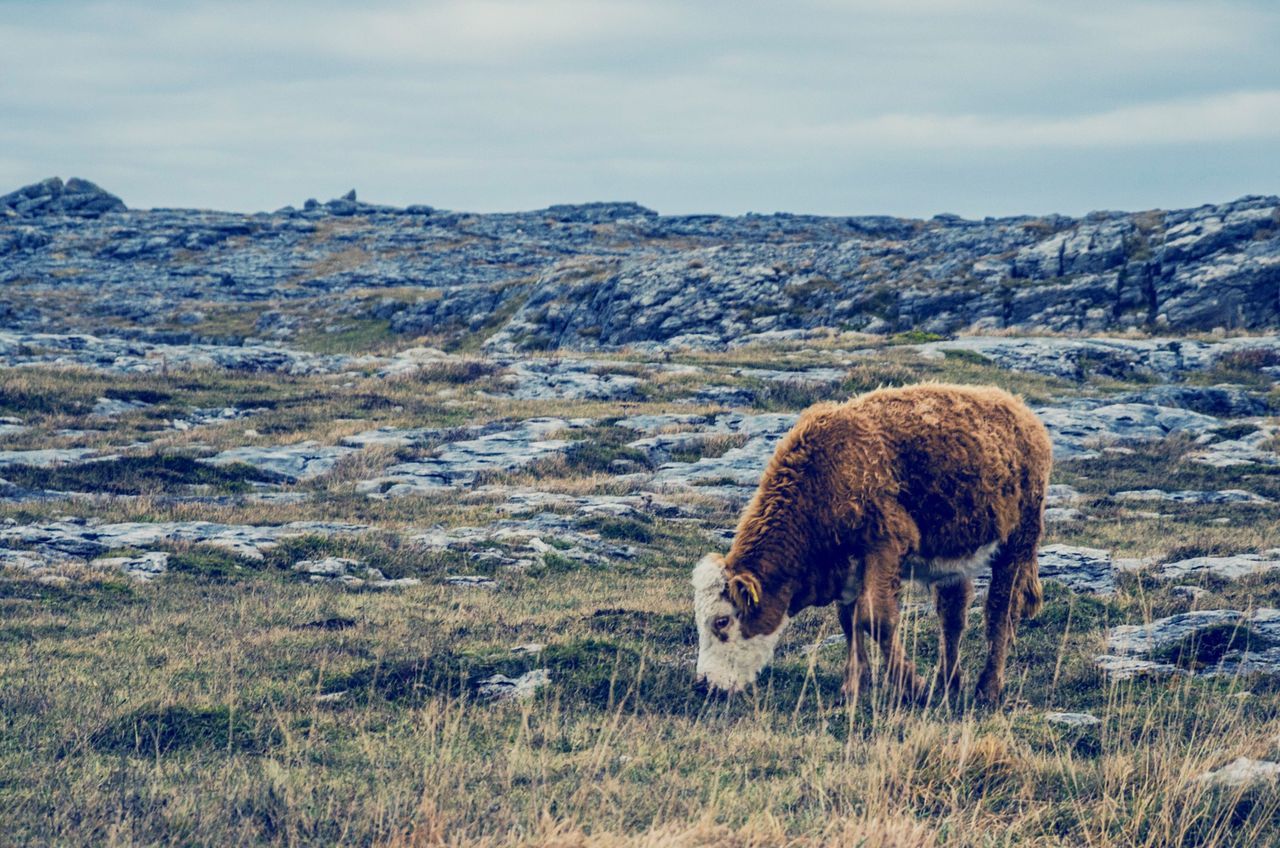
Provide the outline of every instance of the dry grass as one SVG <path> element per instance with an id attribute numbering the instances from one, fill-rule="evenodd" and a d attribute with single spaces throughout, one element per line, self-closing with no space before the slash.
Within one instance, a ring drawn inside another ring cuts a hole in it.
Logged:
<path id="1" fill-rule="evenodd" d="M 354 538 L 286 542 L 257 563 L 190 546 L 175 546 L 173 571 L 150 585 L 71 568 L 64 583 L 39 583 L 14 570 L 0 578 L 0 791 L 4 844 L 744 846 L 1222 846 L 1276 844 L 1280 830 L 1280 791 L 1272 786 L 1217 790 L 1197 778 L 1237 757 L 1279 758 L 1280 705 L 1275 680 L 1183 678 L 1110 683 L 1093 666 L 1107 627 L 1187 610 L 1193 603 L 1148 577 L 1125 577 L 1111 598 L 1084 597 L 1050 584 L 1042 616 L 1023 627 L 1010 664 L 1009 700 L 1000 712 L 900 709 L 877 690 L 852 709 L 837 704 L 843 648 L 822 641 L 839 630 L 829 609 L 800 615 L 755 691 L 729 702 L 703 699 L 690 688 L 694 642 L 686 573 L 716 530 L 733 525 L 732 509 L 697 494 L 679 495 L 697 518 L 643 517 L 637 558 L 586 567 L 494 568 L 462 551 L 428 552 L 404 541 L 429 526 L 485 526 L 501 516 L 498 497 L 451 493 L 378 502 L 355 494 L 353 485 L 399 458 L 396 448 L 354 453 L 329 475 L 295 488 L 314 497 L 300 503 L 181 499 L 165 488 L 144 495 L 0 504 L 0 519 L 24 523 L 70 514 L 110 521 L 196 520 L 256 524 L 339 519 L 371 527 Z M 165 408 L 237 402 L 270 407 L 254 418 L 182 433 L 147 430 L 160 414 L 138 413 L 79 443 L 150 439 L 134 453 L 194 453 L 247 443 L 325 442 L 379 426 L 454 426 L 545 415 L 595 418 L 598 452 L 547 461 L 501 478 L 508 485 L 572 494 L 628 492 L 606 466 L 626 440 L 604 421 L 639 412 L 712 412 L 717 408 L 677 402 L 688 377 L 668 380 L 671 398 L 632 403 L 524 401 L 474 395 L 450 371 L 407 380 L 282 378 L 207 372 L 113 380 L 90 373 L 34 369 L 6 374 L 6 398 L 49 398 L 25 414 L 37 430 L 6 438 L 2 448 L 74 443 L 50 431 L 84 424 L 85 405 L 109 389 L 166 392 Z M 1095 545 L 1134 556 L 1273 547 L 1280 533 L 1276 510 L 1111 502 L 1118 488 L 1233 486 L 1271 493 L 1275 475 L 1184 466 L 1186 444 L 1175 443 L 1060 470 L 1055 481 L 1077 485 L 1094 520 L 1051 528 L 1049 540 Z M 419 576 L 421 585 L 397 592 L 356 591 L 305 582 L 290 570 L 296 559 L 329 554 L 359 558 L 393 576 Z M 978 361 L 927 361 L 891 350 L 852 368 L 850 382 L 937 378 L 987 380 L 994 369 Z M 480 678 L 546 667 L 553 682 L 526 703 L 487 703 L 474 694 Z M 1280 603 L 1275 580 L 1206 581 L 1206 604 L 1241 609 Z M 779 367 L 772 350 L 689 356 L 722 380 L 734 366 Z M 907 641 L 923 670 L 935 660 L 934 621 L 916 605 L 909 607 Z M 1072 730 L 1045 723 L 1045 710 L 1085 710 L 1103 719 L 1098 727 Z M 977 614 L 965 642 L 966 679 L 975 680 L 983 642 Z M 1075 392 L 1082 388 L 1014 374 L 1007 380 L 1030 392 Z M 443 576 L 490 574 L 496 590 L 449 587 Z M 580 532 L 631 532 L 573 516 Z M 532 657 L 512 650 L 531 641 L 547 647 Z M 739 443 L 729 436 L 704 448 L 713 453 Z"/>

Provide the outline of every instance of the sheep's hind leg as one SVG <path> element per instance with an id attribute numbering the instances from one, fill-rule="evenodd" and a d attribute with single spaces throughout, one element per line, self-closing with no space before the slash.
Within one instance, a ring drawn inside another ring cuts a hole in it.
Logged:
<path id="1" fill-rule="evenodd" d="M 940 698 L 951 704 L 957 704 L 962 681 L 959 660 L 959 651 L 967 621 L 968 610 L 974 593 L 972 581 L 966 579 L 937 586 L 935 599 L 940 629 L 939 664 L 934 690 Z"/>
<path id="2" fill-rule="evenodd" d="M 840 623 L 846 639 L 848 653 L 842 689 L 842 697 L 845 703 L 852 704 L 856 703 L 860 692 L 869 688 L 871 681 L 871 671 L 863 629 L 859 627 L 856 620 L 855 603 L 841 603 L 838 609 Z"/>

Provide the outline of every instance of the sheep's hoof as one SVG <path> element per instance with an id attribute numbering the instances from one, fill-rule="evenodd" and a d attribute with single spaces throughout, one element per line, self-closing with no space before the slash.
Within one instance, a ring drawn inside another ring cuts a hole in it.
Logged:
<path id="1" fill-rule="evenodd" d="M 993 709 L 999 706 L 1002 698 L 1002 682 L 994 677 L 984 674 L 980 679 L 975 692 L 976 703 L 983 708 Z"/>
<path id="2" fill-rule="evenodd" d="M 960 707 L 962 703 L 962 679 L 960 674 L 945 675 L 940 672 L 935 676 L 934 684 L 931 694 L 931 700 L 940 706 Z"/>
<path id="3" fill-rule="evenodd" d="M 846 679 L 841 688 L 837 704 L 841 706 L 856 706 L 861 693 L 869 691 L 871 687 L 871 678 L 869 672 L 854 680 Z"/>

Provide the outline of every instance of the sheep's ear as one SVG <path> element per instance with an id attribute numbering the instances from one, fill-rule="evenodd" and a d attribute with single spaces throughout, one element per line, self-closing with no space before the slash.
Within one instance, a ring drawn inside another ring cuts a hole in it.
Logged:
<path id="1" fill-rule="evenodd" d="M 755 575 L 748 572 L 744 572 L 733 575 L 728 582 L 730 597 L 736 607 L 745 612 L 760 603 L 762 588 L 759 580 Z"/>

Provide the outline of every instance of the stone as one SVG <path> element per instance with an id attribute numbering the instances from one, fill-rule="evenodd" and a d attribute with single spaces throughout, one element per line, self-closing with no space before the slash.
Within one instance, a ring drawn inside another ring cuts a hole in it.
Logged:
<path id="1" fill-rule="evenodd" d="M 1239 757 L 1223 767 L 1200 775 L 1198 779 L 1203 782 L 1235 789 L 1259 783 L 1275 783 L 1280 777 L 1280 763 L 1243 757 Z"/>
<path id="2" fill-rule="evenodd" d="M 250 559 L 261 559 L 264 552 L 278 544 L 281 539 L 309 535 L 330 535 L 359 533 L 366 529 L 361 525 L 302 521 L 279 525 L 230 525 L 199 521 L 181 522 L 156 522 L 102 523 L 81 519 L 70 519 L 41 524 L 0 526 L 0 544 L 24 544 L 42 552 L 52 551 L 88 558 L 97 557 L 120 548 L 143 548 L 176 543 L 212 545 Z"/>
<path id="3" fill-rule="evenodd" d="M 65 449 L 44 449 L 0 451 L 0 467 L 15 465 L 21 465 L 41 468 L 80 462 L 99 457 L 99 451 L 92 448 L 67 448 Z"/>
<path id="4" fill-rule="evenodd" d="M 314 478 L 333 470 L 341 459 L 357 452 L 358 448 L 342 446 L 322 446 L 313 441 L 305 441 L 292 445 L 270 448 L 262 448 L 250 446 L 225 450 L 212 457 L 199 460 L 208 464 L 222 467 L 240 464 L 245 464 L 281 480 L 295 482 Z"/>
<path id="5" fill-rule="evenodd" d="M 420 584 L 420 580 L 416 578 L 387 579 L 381 571 L 375 568 L 365 566 L 356 559 L 331 556 L 319 559 L 300 561 L 292 567 L 294 571 L 307 575 L 311 582 L 326 583 L 331 582 L 354 588 L 366 588 L 379 589 L 402 588 Z"/>
<path id="6" fill-rule="evenodd" d="M 1271 573 L 1280 569 L 1280 549 L 1273 549 L 1261 554 L 1240 554 L 1229 556 L 1206 556 L 1190 558 L 1162 564 L 1154 570 L 1153 575 L 1166 580 L 1196 578 L 1211 575 L 1218 578 L 1231 580 Z"/>
<path id="7" fill-rule="evenodd" d="M 213 320 L 220 306 L 259 308 L 264 320 L 255 332 L 281 339 L 372 317 L 407 339 L 424 335 L 451 340 L 483 331 L 486 351 L 637 349 L 657 353 L 736 346 L 795 347 L 851 330 L 887 334 L 915 329 L 940 334 L 993 330 L 1060 334 L 1019 350 L 1002 334 L 978 343 L 949 339 L 925 350 L 960 351 L 1072 378 L 1145 374 L 1161 377 L 1208 366 L 1213 357 L 1261 351 L 1258 366 L 1271 367 L 1275 343 L 1255 335 L 1280 326 L 1280 307 L 1272 296 L 1280 246 L 1280 198 L 1255 196 L 1184 210 L 1063 216 L 909 220 L 886 216 L 744 215 L 658 215 L 629 203 L 589 204 L 513 213 L 469 214 L 416 205 L 404 209 L 368 204 L 350 195 L 259 214 L 179 209 L 125 210 L 122 201 L 85 180 L 53 178 L 0 197 L 0 286 L 9 286 L 1 315 L 7 328 L 24 331 L 110 326 L 123 334 L 88 351 L 55 353 L 34 347 L 19 358 L 89 360 L 98 368 L 163 370 L 193 360 L 272 370 L 320 367 L 336 374 L 354 359 L 275 351 L 241 336 L 227 337 L 220 353 L 206 339 L 228 331 Z M 1180 337 L 1219 326 L 1253 331 L 1255 336 L 1203 341 Z M 1097 335 L 1163 326 L 1177 337 L 1112 340 Z M 640 376 L 618 373 L 597 390 L 620 398 Z M 369 287 L 418 291 L 407 297 L 369 297 L 350 293 Z M 288 315 L 260 305 L 289 301 Z M 339 217 L 345 226 L 338 237 L 326 229 Z"/>
<path id="8" fill-rule="evenodd" d="M 1217 467 L 1226 467 L 1255 464 L 1272 466 L 1280 464 L 1280 455 L 1273 446 L 1280 433 L 1280 426 L 1266 425 L 1246 436 L 1214 443 L 1203 449 L 1187 455 L 1193 461 Z"/>
<path id="9" fill-rule="evenodd" d="M 444 578 L 445 585 L 478 588 L 496 588 L 497 584 L 495 580 L 489 577 L 478 575 L 449 575 Z"/>
<path id="10" fill-rule="evenodd" d="M 1144 442 L 1161 440 L 1173 433 L 1201 434 L 1220 426 L 1220 420 L 1207 415 L 1174 408 L 1143 404 L 1126 403 L 1097 406 L 1053 407 L 1042 408 L 1035 410 L 1050 433 L 1054 449 L 1054 458 L 1059 461 L 1096 458 L 1099 454 L 1098 449 L 1120 445 L 1125 442 Z"/>
<path id="11" fill-rule="evenodd" d="M 475 438 L 447 443 L 432 451 L 431 456 L 390 466 L 381 476 L 357 483 L 357 491 L 373 497 L 397 497 L 420 494 L 428 494 L 472 485 L 480 474 L 513 471 L 538 459 L 564 451 L 572 444 L 569 440 L 549 437 L 569 430 L 587 426 L 591 423 L 585 419 L 535 418 L 524 420 L 515 426 Z"/>
<path id="12" fill-rule="evenodd" d="M 551 399 L 608 400 L 639 399 L 638 388 L 644 381 L 639 377 L 624 373 L 616 373 L 617 363 L 587 360 L 535 360 L 510 363 L 500 381 L 508 387 L 507 396 L 528 400 Z"/>
<path id="13" fill-rule="evenodd" d="M 51 177 L 39 183 L 27 186 L 0 197 L 0 211 L 9 210 L 22 217 L 32 217 L 61 215 L 91 218 L 110 212 L 122 212 L 126 210 L 125 204 L 118 198 L 89 181 L 73 177 L 64 183 L 59 177 Z"/>
<path id="14" fill-rule="evenodd" d="M 1145 624 L 1114 626 L 1107 634 L 1107 654 L 1096 657 L 1098 666 L 1117 679 L 1149 674 L 1160 675 L 1193 673 L 1206 676 L 1280 672 L 1280 609 L 1260 608 L 1248 613 L 1227 609 L 1197 610 L 1157 619 Z M 1190 656 L 1189 669 L 1173 664 L 1176 654 Z"/>
<path id="15" fill-rule="evenodd" d="M 1081 493 L 1073 487 L 1065 484 L 1050 484 L 1047 488 L 1045 500 L 1046 507 L 1060 507 L 1069 506 L 1082 499 Z"/>
<path id="16" fill-rule="evenodd" d="M 541 688 L 551 683 L 549 672 L 545 667 L 526 672 L 515 679 L 499 673 L 479 681 L 477 685 L 477 696 L 491 701 L 528 700 Z"/>
<path id="17" fill-rule="evenodd" d="M 111 418 L 148 408 L 153 404 L 137 400 L 125 400 L 100 397 L 96 401 L 90 414 L 95 417 Z"/>
<path id="18" fill-rule="evenodd" d="M 165 552 L 148 552 L 136 555 L 113 557 L 101 557 L 93 560 L 89 565 L 99 568 L 108 568 L 118 570 L 131 577 L 144 581 L 149 581 L 164 574 L 168 567 L 169 554 Z"/>
<path id="19" fill-rule="evenodd" d="M 1038 566 L 1041 579 L 1057 581 L 1076 591 L 1107 595 L 1114 592 L 1115 586 L 1112 559 L 1109 552 L 1102 549 L 1061 544 L 1042 545 L 1038 554 Z"/>
<path id="20" fill-rule="evenodd" d="M 633 560 L 640 552 L 634 545 L 617 544 L 604 539 L 596 532 L 575 529 L 573 518 L 550 513 L 539 513 L 519 520 L 505 519 L 492 522 L 483 527 L 439 527 L 410 535 L 409 542 L 431 551 L 451 550 L 470 553 L 477 561 L 505 568 L 523 568 L 542 560 L 548 555 L 592 566 L 607 566 L 619 560 Z M 553 539 L 557 544 L 550 544 L 545 539 Z"/>
<path id="21" fill-rule="evenodd" d="M 1074 712 L 1045 712 L 1044 717 L 1046 722 L 1076 729 L 1100 725 L 1101 719 L 1091 714 Z"/>
<path id="22" fill-rule="evenodd" d="M 1187 490 L 1169 491 L 1157 489 L 1119 491 L 1111 497 L 1121 501 L 1140 501 L 1159 500 L 1179 503 L 1202 504 L 1269 504 L 1275 502 L 1270 499 L 1248 491 L 1235 489 L 1212 491 Z"/>

